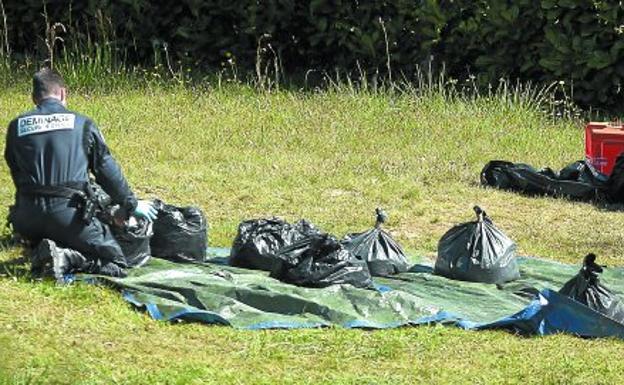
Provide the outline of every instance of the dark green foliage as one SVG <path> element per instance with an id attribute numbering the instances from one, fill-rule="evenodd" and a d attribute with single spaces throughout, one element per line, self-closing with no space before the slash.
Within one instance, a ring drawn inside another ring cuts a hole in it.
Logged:
<path id="1" fill-rule="evenodd" d="M 338 69 L 354 76 L 388 75 L 389 67 L 396 78 L 400 74 L 409 78 L 432 57 L 439 69 L 444 62 L 448 74 L 456 78 L 475 77 L 478 84 L 496 83 L 500 77 L 545 83 L 563 81 L 573 88 L 575 100 L 586 106 L 605 108 L 622 107 L 624 97 L 621 88 L 624 77 L 624 4 L 610 0 L 312 0 L 183 0 L 177 1 L 113 0 L 48 0 L 44 9 L 44 0 L 3 0 L 8 18 L 8 40 L 16 58 L 27 55 L 42 59 L 50 55 L 45 43 L 47 14 L 48 26 L 60 21 L 68 29 L 54 50 L 63 51 L 63 44 L 70 49 L 86 42 L 112 45 L 117 56 L 127 62 L 146 65 L 157 64 L 166 54 L 172 63 L 194 68 L 235 67 L 241 71 L 297 73 L 302 74 L 309 70 L 328 71 Z"/>
<path id="2" fill-rule="evenodd" d="M 508 78 L 539 79 L 544 75 L 539 65 L 539 47 L 543 40 L 544 20 L 539 0 L 525 0 L 503 1 L 482 0 L 478 1 L 463 0 L 457 1 L 443 0 L 442 3 L 449 16 L 441 37 L 442 43 L 439 47 L 439 53 L 446 60 L 449 70 L 456 75 L 474 75 L 488 82 L 495 81 L 502 77 Z"/>
<path id="3" fill-rule="evenodd" d="M 618 1 L 560 0 L 542 0 L 546 22 L 544 33 L 545 41 L 540 54 L 539 64 L 550 76 L 573 81 L 577 92 L 577 100 L 587 104 L 592 103 L 600 105 L 609 104 L 615 96 L 614 92 L 618 91 L 620 103 L 622 99 L 622 91 L 619 91 L 624 84 L 624 5 Z"/>

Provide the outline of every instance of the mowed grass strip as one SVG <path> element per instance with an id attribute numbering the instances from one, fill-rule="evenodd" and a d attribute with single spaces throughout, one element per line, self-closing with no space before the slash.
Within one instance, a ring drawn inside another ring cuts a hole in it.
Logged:
<path id="1" fill-rule="evenodd" d="M 291 220 L 305 217 L 338 236 L 372 226 L 375 207 L 382 206 L 391 214 L 387 229 L 411 252 L 434 257 L 438 240 L 451 225 L 473 218 L 472 205 L 481 204 L 501 229 L 518 242 L 521 253 L 577 264 L 587 251 L 598 253 L 601 264 L 622 265 L 622 214 L 592 205 L 548 198 L 532 198 L 479 187 L 478 173 L 489 159 L 504 159 L 558 168 L 583 157 L 583 130 L 577 122 L 548 120 L 540 111 L 501 98 L 453 100 L 434 94 L 427 97 L 329 91 L 314 93 L 286 92 L 264 93 L 242 86 L 198 92 L 172 87 L 129 88 L 108 94 L 71 95 L 70 107 L 94 118 L 138 195 L 148 198 L 157 197 L 175 204 L 201 206 L 210 221 L 210 245 L 230 246 L 240 220 L 276 214 Z M 612 340 L 585 340 L 567 336 L 523 339 L 503 332 L 469 332 L 443 327 L 427 327 L 371 332 L 342 329 L 250 332 L 202 325 L 171 325 L 150 320 L 146 315 L 135 311 L 110 289 L 78 285 L 64 288 L 16 277 L 10 270 L 0 281 L 0 377 L 7 383 L 111 384 L 292 383 L 364 384 L 369 383 L 532 383 L 573 384 L 622 382 L 621 342 Z M 20 89 L 7 89 L 0 97 L 0 144 L 4 147 L 4 129 L 15 113 L 31 108 L 28 95 Z M 0 164 L 0 217 L 4 217 L 14 194 L 6 164 Z M 20 250 L 1 251 L 0 260 L 16 258 Z"/>

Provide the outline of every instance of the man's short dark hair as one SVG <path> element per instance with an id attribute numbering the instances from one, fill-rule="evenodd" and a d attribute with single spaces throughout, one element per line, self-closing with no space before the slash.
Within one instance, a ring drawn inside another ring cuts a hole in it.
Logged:
<path id="1" fill-rule="evenodd" d="M 48 68 L 44 68 L 35 73 L 33 77 L 33 98 L 36 100 L 40 100 L 56 92 L 60 88 L 65 88 L 65 83 L 61 75 L 56 71 L 52 69 Z"/>

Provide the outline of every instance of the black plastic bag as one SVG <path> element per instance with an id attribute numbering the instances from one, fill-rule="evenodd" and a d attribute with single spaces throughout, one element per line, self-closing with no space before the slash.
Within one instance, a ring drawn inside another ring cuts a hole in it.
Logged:
<path id="1" fill-rule="evenodd" d="M 607 182 L 607 188 L 610 202 L 615 203 L 624 203 L 624 153 L 618 156 L 612 171 Z"/>
<path id="2" fill-rule="evenodd" d="M 596 257 L 594 254 L 589 254 L 584 258 L 583 265 L 578 274 L 567 282 L 559 291 L 559 293 L 571 298 L 608 317 L 620 323 L 624 323 L 624 305 L 618 297 L 600 282 L 598 274 L 603 272 L 603 268 L 595 263 Z"/>
<path id="3" fill-rule="evenodd" d="M 530 195 L 546 195 L 558 197 L 566 197 L 572 199 L 584 201 L 601 201 L 607 198 L 606 188 L 608 177 L 597 171 L 589 162 L 581 161 L 570 164 L 557 173 L 549 168 L 538 170 L 526 164 L 495 160 L 488 163 L 483 169 L 480 176 L 482 185 L 520 192 Z"/>
<path id="4" fill-rule="evenodd" d="M 277 252 L 283 247 L 288 246 L 301 239 L 321 232 L 314 225 L 305 220 L 301 220 L 293 225 L 279 218 L 270 218 L 268 219 L 258 219 L 248 220 L 241 223 L 238 228 L 238 232 L 232 246 L 230 256 L 228 261 L 230 265 L 238 267 L 271 271 Z"/>
<path id="5" fill-rule="evenodd" d="M 151 257 L 151 253 L 150 242 L 153 235 L 153 227 L 151 222 L 141 218 L 130 217 L 130 219 L 124 223 L 123 227 L 112 225 L 112 234 L 119 244 L 126 258 L 129 267 L 139 267 L 145 265 Z"/>
<path id="6" fill-rule="evenodd" d="M 282 249 L 278 252 L 276 261 L 271 272 L 271 277 L 276 278 L 282 281 L 300 286 L 315 287 L 325 287 L 336 284 L 349 284 L 361 288 L 367 288 L 372 286 L 372 279 L 366 261 L 358 259 L 335 238 L 327 234 L 320 234 L 308 237 Z"/>
<path id="7" fill-rule="evenodd" d="M 381 226 L 387 219 L 387 215 L 382 209 L 376 208 L 376 222 L 374 228 L 366 232 L 349 234 L 345 238 L 342 242 L 346 249 L 350 250 L 356 257 L 367 262 L 370 273 L 374 276 L 387 276 L 407 271 L 409 267 L 407 259 L 401 247 Z"/>
<path id="8" fill-rule="evenodd" d="M 478 220 L 454 226 L 440 240 L 438 246 L 438 257 L 435 264 L 434 273 L 453 279 L 489 283 L 502 283 L 520 278 L 516 257 L 516 244 L 497 228 L 483 210 L 476 205 L 474 209 Z"/>
<path id="9" fill-rule="evenodd" d="M 177 261 L 205 261 L 206 257 L 207 239 L 207 235 L 208 225 L 203 213 L 198 207 L 179 207 L 165 204 L 157 199 L 154 204 L 158 211 L 157 217 L 153 225 L 153 234 L 150 244 L 152 256 Z"/>

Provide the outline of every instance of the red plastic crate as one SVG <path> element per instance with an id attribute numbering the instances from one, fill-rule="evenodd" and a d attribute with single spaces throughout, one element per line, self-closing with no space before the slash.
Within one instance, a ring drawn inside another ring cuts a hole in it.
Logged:
<path id="1" fill-rule="evenodd" d="M 624 151 L 624 127 L 621 122 L 614 123 L 600 122 L 590 122 L 586 125 L 585 134 L 585 153 L 587 161 L 591 163 L 597 170 L 607 175 L 611 174 L 617 157 Z"/>

